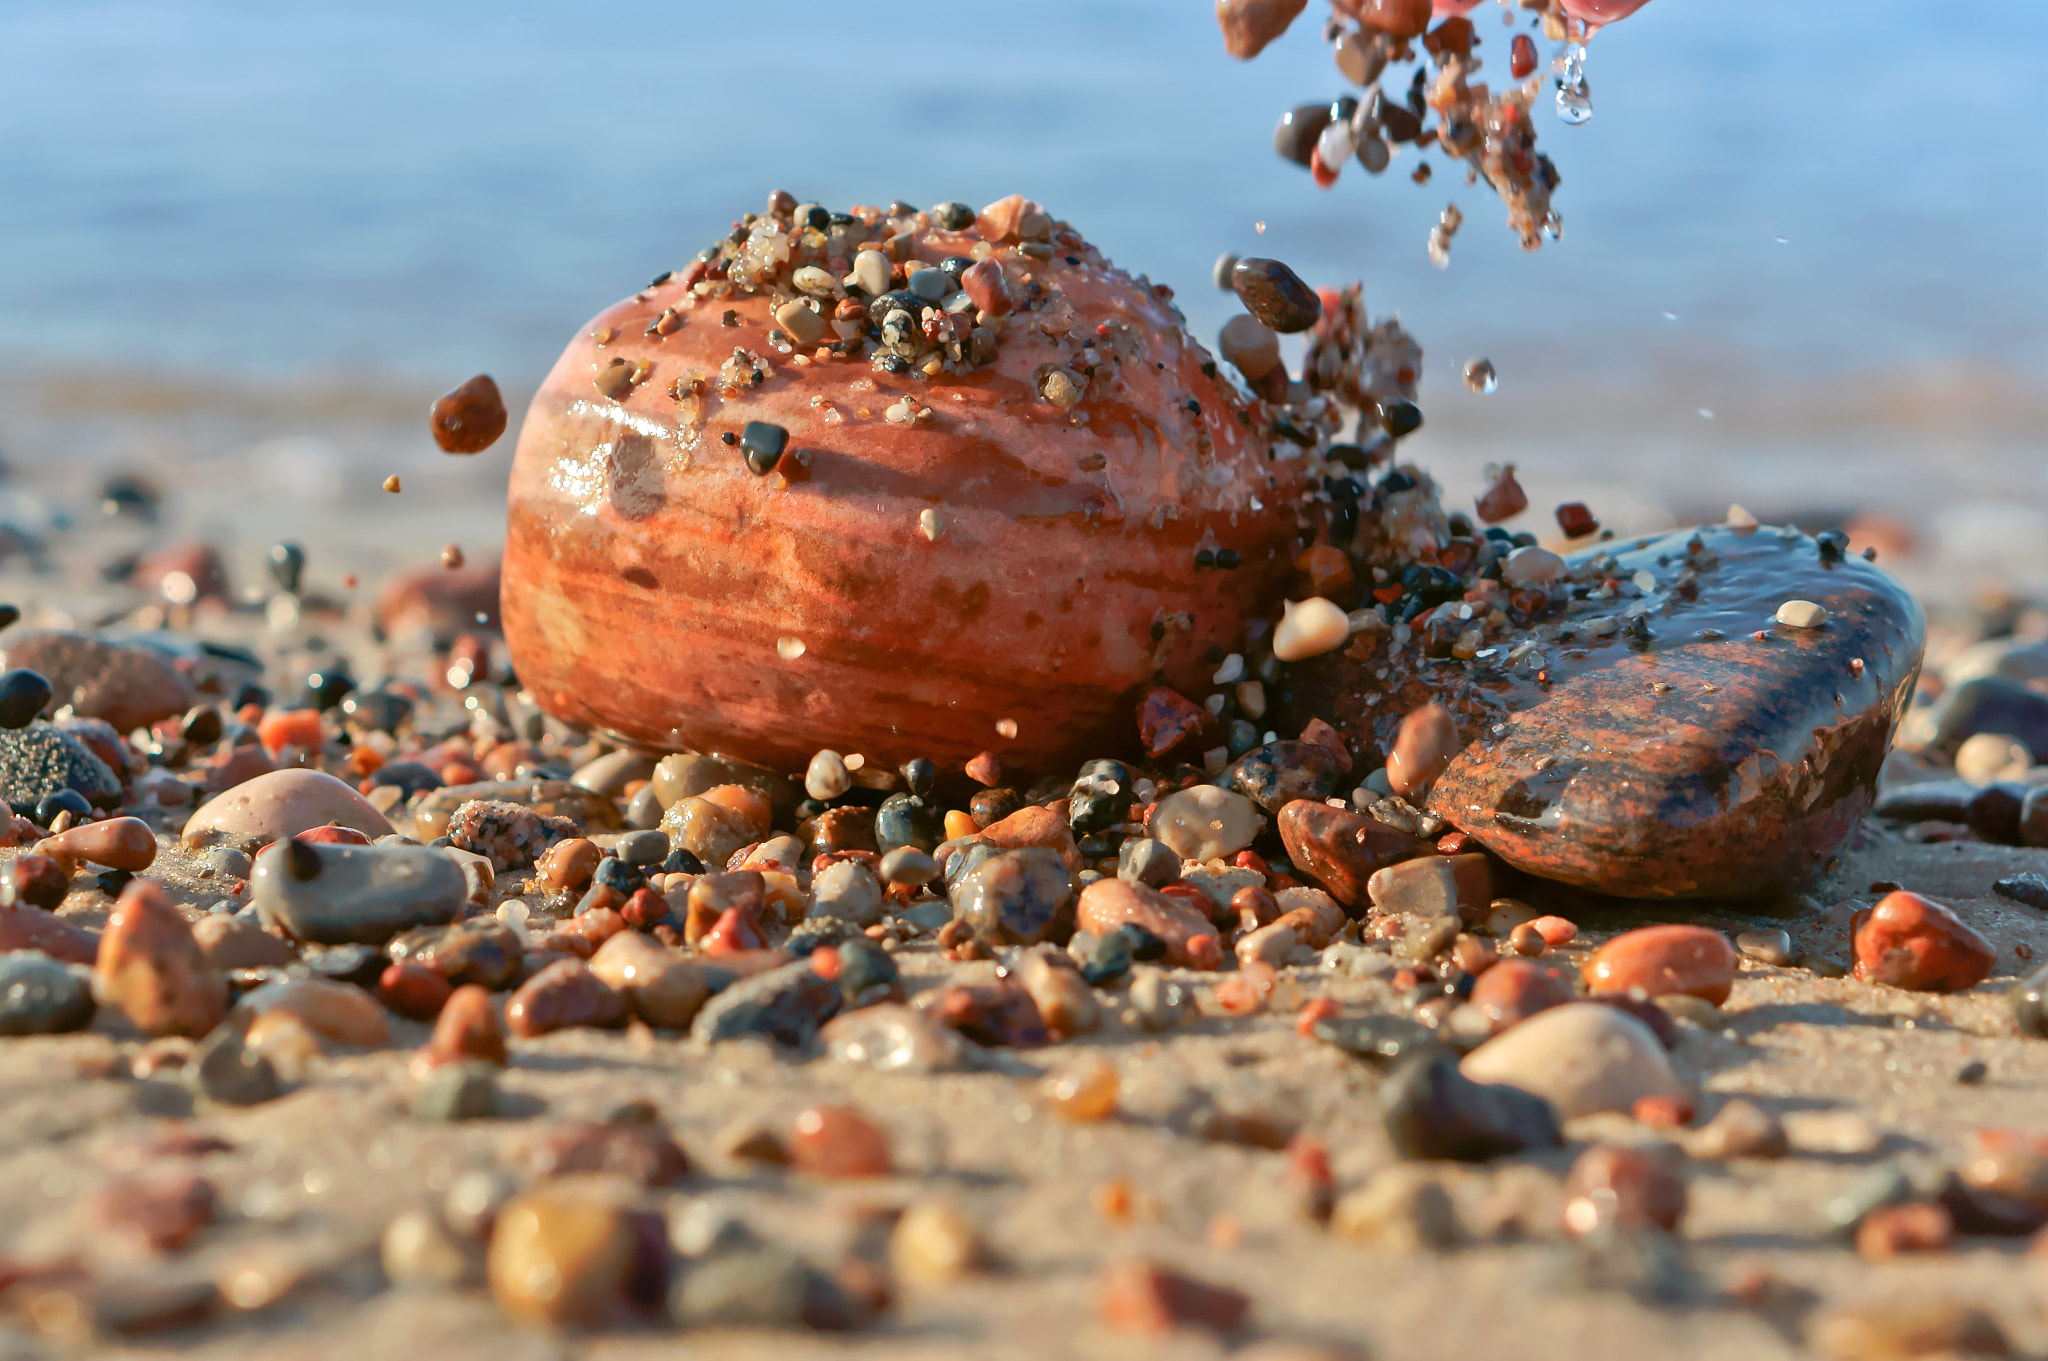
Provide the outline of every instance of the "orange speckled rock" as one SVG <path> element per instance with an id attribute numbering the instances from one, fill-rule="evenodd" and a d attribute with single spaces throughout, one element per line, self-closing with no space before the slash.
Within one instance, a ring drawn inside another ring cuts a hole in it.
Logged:
<path id="1" fill-rule="evenodd" d="M 1216 931 L 1206 918 L 1183 900 L 1160 892 L 1148 886 L 1117 878 L 1103 878 L 1088 885 L 1080 895 L 1076 913 L 1077 927 L 1102 937 L 1128 922 L 1145 928 L 1167 944 L 1167 960 L 1172 964 L 1207 970 L 1219 969 L 1224 954 Z"/>
<path id="2" fill-rule="evenodd" d="M 224 1017 L 227 1003 L 226 980 L 212 968 L 181 911 L 152 880 L 134 879 L 124 888 L 100 942 L 93 975 L 93 994 L 101 1007 L 122 1014 L 137 1028 L 151 1035 L 205 1036 Z"/>
<path id="3" fill-rule="evenodd" d="M 1739 956 L 1724 935 L 1707 928 L 1683 924 L 1666 924 L 1629 931 L 1604 944 L 1585 964 L 1581 973 L 1591 994 L 1641 994 L 1647 997 L 1674 994 L 1693 995 L 1718 1005 L 1729 997 Z"/>
<path id="4" fill-rule="evenodd" d="M 505 630 L 519 677 L 551 714 L 662 750 L 716 750 L 786 769 L 803 767 L 819 747 L 861 752 L 880 766 L 921 754 L 955 768 L 987 748 L 1017 769 L 1040 769 L 1130 746 L 1129 703 L 1156 676 L 1187 690 L 1207 683 L 1206 647 L 1238 647 L 1243 623 L 1290 563 L 1301 463 L 1269 459 L 1264 408 L 1244 406 L 1185 330 L 1167 294 L 1116 269 L 1068 228 L 1021 204 L 1000 235 L 1050 231 L 1052 258 L 1034 259 L 1015 244 L 995 249 L 1013 304 L 989 362 L 930 378 L 882 371 L 861 354 L 860 336 L 885 324 L 856 298 L 825 298 L 823 314 L 772 315 L 792 268 L 826 263 L 799 254 L 757 292 L 695 268 L 600 313 L 560 358 L 527 413 L 511 477 L 503 597 Z M 986 247 L 978 227 L 946 231 L 921 214 L 896 228 L 863 209 L 863 241 L 836 241 L 850 260 L 908 227 L 907 256 L 927 266 Z M 730 444 L 753 421 L 784 429 L 788 446 L 765 476 Z M 924 327 L 974 346 L 973 309 Z M 1201 547 L 1237 552 L 1238 570 L 1195 570 Z M 835 323 L 852 330 L 854 358 L 829 356 Z M 772 348 L 776 329 L 807 337 L 798 355 Z M 843 293 L 839 273 L 820 269 L 813 284 Z"/>
<path id="5" fill-rule="evenodd" d="M 1994 947 L 1947 908 L 1911 892 L 1900 890 L 1885 895 L 1871 910 L 1857 913 L 1853 922 L 1854 978 L 1916 991 L 1953 992 L 1968 989 L 1988 976 L 1997 957 Z"/>

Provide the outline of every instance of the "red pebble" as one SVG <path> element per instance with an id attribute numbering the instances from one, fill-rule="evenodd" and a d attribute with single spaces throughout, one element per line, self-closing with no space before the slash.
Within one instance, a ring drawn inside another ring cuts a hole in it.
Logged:
<path id="1" fill-rule="evenodd" d="M 1561 530 L 1570 538 L 1581 538 L 1599 530 L 1599 523 L 1585 503 L 1574 502 L 1560 505 L 1556 508 L 1555 515 Z"/>
<path id="2" fill-rule="evenodd" d="M 1851 925 L 1855 960 L 1854 975 L 1857 979 L 1915 991 L 1956 992 L 1970 988 L 1988 976 L 1997 956 L 1992 946 L 1948 909 L 1914 893 L 1902 890 L 1885 895 L 1870 911 L 1856 913 Z"/>
<path id="3" fill-rule="evenodd" d="M 1104 1271 L 1100 1310 L 1105 1324 L 1119 1332 L 1158 1335 L 1186 1327 L 1195 1327 L 1231 1334 L 1241 1326 L 1250 1307 L 1249 1297 L 1233 1287 L 1207 1282 L 1146 1260 L 1138 1259 L 1113 1264 Z"/>
<path id="4" fill-rule="evenodd" d="M 741 953 L 765 948 L 765 941 L 759 931 L 739 908 L 726 909 L 699 940 L 698 947 L 702 953 L 716 955 Z"/>
<path id="5" fill-rule="evenodd" d="M 1523 80 L 1535 71 L 1538 60 L 1537 49 L 1531 37 L 1525 33 L 1515 35 L 1510 47 L 1510 74 L 1514 80 Z M 1561 521 L 1563 508 L 1559 510 Z"/>
<path id="6" fill-rule="evenodd" d="M 1232 867 L 1251 870 L 1265 877 L 1270 877 L 1272 871 L 1267 861 L 1255 851 L 1244 850 L 1237 853 L 1230 862 Z"/>
<path id="7" fill-rule="evenodd" d="M 1551 914 L 1534 919 L 1530 924 L 1543 939 L 1547 947 L 1555 949 L 1574 941 L 1578 933 L 1576 924 L 1567 919 Z"/>
<path id="8" fill-rule="evenodd" d="M 1452 831 L 1441 836 L 1436 843 L 1437 852 L 1446 855 L 1455 855 L 1464 853 L 1473 847 L 1472 838 L 1462 831 Z"/>
<path id="9" fill-rule="evenodd" d="M 1498 480 L 1476 499 L 1476 509 L 1481 519 L 1489 525 L 1511 518 L 1527 508 L 1529 504 L 1527 494 L 1515 478 L 1513 464 L 1505 464 Z"/>
<path id="10" fill-rule="evenodd" d="M 843 1178 L 887 1175 L 893 1168 L 888 1138 L 882 1131 L 852 1108 L 838 1105 L 822 1105 L 805 1110 L 797 1117 L 789 1146 L 792 1165 L 799 1170 L 820 1176 Z"/>
<path id="11" fill-rule="evenodd" d="M 1312 1035 L 1316 1024 L 1324 1020 L 1333 1019 L 1341 1014 L 1341 1006 L 1329 997 L 1318 997 L 1305 1004 L 1297 1015 L 1296 1030 L 1303 1035 Z"/>
<path id="12" fill-rule="evenodd" d="M 1493 1033 L 1497 1034 L 1544 1010 L 1574 1001 L 1572 984 L 1561 970 L 1524 958 L 1508 958 L 1499 961 L 1479 975 L 1474 983 L 1469 1002 L 1491 1021 Z"/>
<path id="13" fill-rule="evenodd" d="M 669 909 L 666 899 L 649 888 L 643 887 L 634 891 L 619 912 L 626 924 L 634 929 L 645 930 L 667 917 Z"/>
<path id="14" fill-rule="evenodd" d="M 329 825 L 309 829 L 296 834 L 292 840 L 307 844 L 327 844 L 361 846 L 371 844 L 371 839 L 361 831 L 337 825 Z"/>
<path id="15" fill-rule="evenodd" d="M 1202 731 L 1212 721 L 1208 711 L 1168 688 L 1158 687 L 1148 692 L 1138 707 L 1137 715 L 1140 732 L 1148 757 L 1158 758 Z"/>
<path id="16" fill-rule="evenodd" d="M 971 779 L 986 787 L 993 787 L 1000 783 L 1002 775 L 1002 763 L 1000 757 L 989 751 L 982 751 L 966 763 L 965 772 Z"/>
<path id="17" fill-rule="evenodd" d="M 426 1046 L 420 1051 L 423 1062 L 428 1066 L 474 1060 L 504 1065 L 507 1061 L 506 1031 L 495 998 L 487 989 L 475 984 L 466 984 L 453 992 L 439 1013 L 434 1030 Z"/>
<path id="18" fill-rule="evenodd" d="M 379 977 L 379 998 L 388 1009 L 410 1020 L 425 1022 L 437 1018 L 455 989 L 439 974 L 419 964 L 407 962 L 390 964 Z"/>
<path id="19" fill-rule="evenodd" d="M 837 981 L 842 967 L 842 960 L 839 950 L 833 946 L 824 946 L 814 951 L 810 957 L 811 968 L 819 977 L 831 981 Z"/>
<path id="20" fill-rule="evenodd" d="M 1647 1095 L 1637 1099 L 1633 1104 L 1631 1113 L 1636 1121 L 1649 1127 L 1659 1129 L 1675 1129 L 1689 1126 L 1697 1113 L 1693 1102 L 1686 1097 L 1663 1095 Z"/>

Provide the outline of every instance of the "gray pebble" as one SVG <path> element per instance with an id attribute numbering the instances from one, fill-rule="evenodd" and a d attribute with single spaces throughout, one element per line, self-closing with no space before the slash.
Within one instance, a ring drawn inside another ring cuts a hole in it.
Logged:
<path id="1" fill-rule="evenodd" d="M 919 885 L 929 882 L 938 876 L 938 865 L 929 854 L 912 846 L 904 845 L 891 850 L 880 862 L 881 875 L 884 881 L 891 884 Z"/>
<path id="2" fill-rule="evenodd" d="M 1191 999 L 1186 988 L 1158 968 L 1134 968 L 1128 996 L 1136 1020 L 1145 1030 L 1162 1031 L 1174 1028 L 1185 1020 L 1191 1008 Z"/>
<path id="3" fill-rule="evenodd" d="M 227 846 L 216 846 L 206 851 L 201 857 L 202 863 L 208 872 L 230 878 L 246 879 L 251 872 L 252 860 L 246 852 Z"/>
<path id="4" fill-rule="evenodd" d="M 96 1007 L 90 988 L 90 971 L 61 963 L 37 951 L 19 951 L 0 955 L 0 1035 L 56 1034 L 82 1030 L 92 1022 Z"/>
<path id="5" fill-rule="evenodd" d="M 616 847 L 617 857 L 629 865 L 655 865 L 666 859 L 671 849 L 670 839 L 666 833 L 657 829 L 631 831 L 620 838 Z"/>
<path id="6" fill-rule="evenodd" d="M 881 883 L 865 865 L 852 861 L 837 861 L 818 873 L 814 881 L 812 915 L 838 918 L 862 927 L 874 924 L 881 919 L 883 894 Z"/>
<path id="7" fill-rule="evenodd" d="M 645 830 L 657 827 L 664 811 L 654 787 L 651 783 L 638 791 L 628 800 L 624 813 L 624 821 L 629 828 Z"/>
<path id="8" fill-rule="evenodd" d="M 440 1123 L 491 1118 L 497 1114 L 498 1094 L 495 1068 L 489 1064 L 476 1062 L 438 1066 L 422 1078 L 414 1092 L 411 1108 L 414 1118 L 426 1122 Z"/>
<path id="9" fill-rule="evenodd" d="M 1158 888 L 1178 877 L 1183 866 L 1179 856 L 1158 840 L 1140 837 L 1124 841 L 1119 853 L 1118 877 Z"/>
<path id="10" fill-rule="evenodd" d="M 1791 941 L 1788 933 L 1782 929 L 1765 929 L 1740 932 L 1734 937 L 1737 948 L 1745 956 L 1773 966 L 1784 966 L 1792 961 Z"/>
<path id="11" fill-rule="evenodd" d="M 210 1099 L 227 1105 L 250 1106 L 273 1100 L 282 1093 L 282 1085 L 274 1066 L 262 1055 L 249 1053 L 234 1030 L 223 1027 L 201 1044 L 195 1056 L 194 1074 L 199 1090 Z"/>

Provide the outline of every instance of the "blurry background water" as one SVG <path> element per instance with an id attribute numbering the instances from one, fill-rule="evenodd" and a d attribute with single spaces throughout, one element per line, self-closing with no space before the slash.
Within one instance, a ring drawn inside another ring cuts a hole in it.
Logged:
<path id="1" fill-rule="evenodd" d="M 610 8 L 497 0 L 276 5 L 249 0 L 77 0 L 0 7 L 0 453 L 13 469 L 0 510 L 34 534 L 92 515 L 90 491 L 108 471 L 145 469 L 170 493 L 165 527 L 223 542 L 243 579 L 278 535 L 309 542 L 316 581 L 428 558 L 448 539 L 490 554 L 512 439 L 472 461 L 433 452 L 424 401 L 476 371 L 493 372 L 519 406 L 580 321 L 708 243 L 775 186 L 828 203 L 986 201 L 1019 189 L 1071 220 L 1125 266 L 1172 285 L 1205 341 L 1232 308 L 1209 281 L 1219 251 L 1277 255 L 1318 283 L 1363 278 L 1372 310 L 1397 309 L 1426 346 L 1425 429 L 1408 448 L 1464 500 L 1489 459 L 1517 461 L 1541 531 L 1556 501 L 1582 498 L 1624 531 L 1719 512 L 1731 499 L 1812 525 L 1864 509 L 1888 512 L 1917 538 L 1919 584 L 1961 590 L 1993 568 L 2048 586 L 2048 155 L 2029 109 L 2044 66 L 2020 0 L 1988 0 L 1935 29 L 1924 3 L 1662 0 L 1594 40 L 1587 65 L 1597 116 L 1568 129 L 1539 104 L 1541 141 L 1561 170 L 1562 240 L 1525 255 L 1495 199 L 1445 166 L 1418 188 L 1412 148 L 1377 180 L 1354 164 L 1327 194 L 1270 149 L 1281 111 L 1344 92 L 1312 11 L 1253 64 L 1225 57 L 1205 0 L 1046 0 L 1027 6 L 901 0 L 880 10 L 821 1 Z M 1427 228 L 1453 199 L 1467 214 L 1447 271 L 1426 259 Z M 1507 31 L 1490 5 L 1475 12 L 1490 68 L 1505 65 Z M 1496 395 L 1467 393 L 1458 372 L 1480 354 L 1502 373 Z M 408 480 L 402 498 L 376 490 L 392 470 Z"/>

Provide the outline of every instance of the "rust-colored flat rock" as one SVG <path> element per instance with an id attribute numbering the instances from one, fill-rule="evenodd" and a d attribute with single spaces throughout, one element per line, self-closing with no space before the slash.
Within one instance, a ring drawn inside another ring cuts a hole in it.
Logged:
<path id="1" fill-rule="evenodd" d="M 1537 627 L 1537 649 L 1518 659 L 1506 645 L 1469 660 L 1426 660 L 1413 645 L 1396 654 L 1320 659 L 1296 682 L 1297 702 L 1331 718 L 1357 750 L 1387 752 L 1404 712 L 1436 699 L 1450 709 L 1466 744 L 1430 792 L 1429 807 L 1518 869 L 1626 898 L 1750 897 L 1797 886 L 1819 872 L 1873 802 L 1879 769 L 1919 671 L 1925 623 L 1920 606 L 1890 574 L 1858 557 L 1827 556 L 1813 537 L 1766 527 L 1746 535 L 1713 525 L 1574 553 L 1570 608 Z M 1827 620 L 1815 629 L 1777 622 L 1778 607 L 1795 599 L 1824 607 Z"/>
<path id="2" fill-rule="evenodd" d="M 1062 223 L 1051 223 L 1048 259 L 1013 242 L 995 247 L 1013 308 L 987 361 L 934 375 L 887 371 L 861 350 L 862 337 L 903 332 L 864 296 L 820 299 L 829 321 L 851 302 L 852 354 L 829 354 L 838 332 L 778 350 L 772 336 L 826 324 L 789 311 L 794 273 L 827 292 L 848 276 L 808 246 L 747 289 L 694 268 L 604 311 L 573 341 L 537 394 L 523 427 L 511 479 L 503 601 L 506 634 L 520 679 L 551 714 L 662 750 L 714 750 L 793 769 L 823 746 L 891 764 L 919 754 L 956 766 L 987 750 L 1017 769 L 1038 770 L 1132 745 L 1131 707 L 1155 677 L 1196 694 L 1214 668 L 1204 649 L 1240 647 L 1243 625 L 1286 568 L 1302 463 L 1270 459 L 1263 406 L 1246 407 L 1184 328 L 1168 294 L 1117 269 Z M 924 214 L 888 220 L 863 209 L 860 243 L 842 243 L 855 264 L 888 241 L 926 267 L 991 248 L 975 226 L 945 231 Z M 754 422 L 780 427 L 787 441 L 764 474 L 768 445 L 741 442 Z M 927 317 L 926 336 L 976 316 Z M 1203 549 L 1242 565 L 1197 568 Z M 1024 203 L 1016 231 L 1044 230 Z"/>

